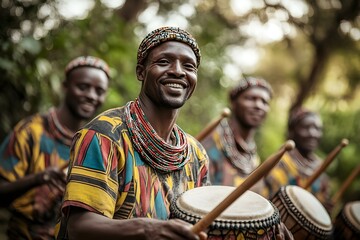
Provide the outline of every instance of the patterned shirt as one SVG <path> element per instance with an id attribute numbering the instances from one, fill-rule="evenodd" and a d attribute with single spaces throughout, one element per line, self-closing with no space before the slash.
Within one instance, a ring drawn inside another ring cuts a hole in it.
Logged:
<path id="1" fill-rule="evenodd" d="M 100 115 L 76 134 L 71 150 L 71 161 L 67 185 L 62 207 L 64 215 L 58 225 L 58 239 L 62 239 L 66 231 L 66 220 L 67 207 L 72 206 L 80 207 L 103 215 L 113 219 L 125 219 L 141 217 L 163 219 L 169 219 L 171 202 L 180 194 L 185 191 L 193 188 L 208 184 L 208 160 L 205 150 L 192 136 L 186 134 L 190 147 L 190 160 L 182 169 L 168 173 L 161 172 L 149 166 L 135 149 L 125 121 L 125 107 L 110 109 Z"/>
<path id="2" fill-rule="evenodd" d="M 318 159 L 318 158 L 314 160 L 312 166 L 300 165 L 300 160 L 296 158 L 300 158 L 300 153 L 296 149 L 289 152 L 285 152 L 284 156 L 280 161 L 271 171 L 265 180 L 267 186 L 269 190 L 269 199 L 273 198 L 282 186 L 291 185 L 303 186 L 309 178 L 321 164 L 322 160 Z M 323 173 L 314 181 L 310 187 L 310 192 L 323 204 L 325 208 L 331 207 L 330 200 L 330 192 L 329 179 L 327 175 Z"/>
<path id="3" fill-rule="evenodd" d="M 72 134 L 61 126 L 56 117 L 55 110 L 51 109 L 47 114 L 37 114 L 27 118 L 19 122 L 11 133 L 5 139 L 0 148 L 0 178 L 10 182 L 14 182 L 28 175 L 44 171 L 47 167 L 54 166 L 63 166 L 69 159 L 70 146 Z M 57 207 L 60 206 L 62 194 L 56 189 L 50 189 L 48 185 L 43 185 L 30 190 L 23 195 L 12 202 L 10 209 L 12 215 L 9 221 L 8 232 L 8 236 L 12 239 L 54 239 L 54 228 L 56 221 Z"/>
<path id="4" fill-rule="evenodd" d="M 201 143 L 206 150 L 210 160 L 209 171 L 210 180 L 212 185 L 219 185 L 232 186 L 236 187 L 242 184 L 252 171 L 256 169 L 260 164 L 260 157 L 255 153 L 250 159 L 246 159 L 248 156 L 243 155 L 240 151 L 237 150 L 235 145 L 235 143 L 226 143 L 224 139 L 227 131 L 229 136 L 234 139 L 233 134 L 226 119 L 224 119 L 215 129 L 212 133 L 207 136 Z M 265 188 L 263 180 L 261 180 L 253 186 L 251 190 L 261 195 L 267 195 L 267 189 Z M 233 147 L 233 153 L 238 156 L 232 156 L 226 152 L 228 152 L 227 147 Z M 243 162 L 243 166 L 236 165 L 239 161 Z"/>

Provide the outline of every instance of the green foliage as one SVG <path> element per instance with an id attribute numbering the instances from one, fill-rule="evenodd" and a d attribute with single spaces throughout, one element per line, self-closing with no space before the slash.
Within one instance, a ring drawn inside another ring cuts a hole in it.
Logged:
<path id="1" fill-rule="evenodd" d="M 324 123 L 324 136 L 320 148 L 324 153 L 328 153 L 339 144 L 343 138 L 349 139 L 349 145 L 343 149 L 332 163 L 327 171 L 335 185 L 334 192 L 341 185 L 350 174 L 352 170 L 356 168 L 359 164 L 358 157 L 360 153 L 359 145 L 360 141 L 359 131 L 360 133 L 360 125 L 357 123 L 360 116 L 360 109 L 355 111 L 346 111 L 326 112 L 322 112 L 322 116 Z M 358 177 L 345 193 L 344 199 L 355 199 L 354 194 L 359 197 L 360 189 L 359 191 L 360 180 Z"/>
<path id="2" fill-rule="evenodd" d="M 0 86 L 1 92 L 0 107 L 2 110 L 0 114 L 1 123 L 0 134 L 0 139 L 4 139 L 5 135 L 18 120 L 38 110 L 42 90 L 48 90 L 41 87 L 42 83 L 38 72 L 36 63 L 38 59 L 42 58 L 43 45 L 41 40 L 36 39 L 38 34 L 46 32 L 44 25 L 51 16 L 43 16 L 39 14 L 40 9 L 47 4 L 51 9 L 52 1 L 2 1 L 0 9 L 0 69 L 1 79 Z"/>

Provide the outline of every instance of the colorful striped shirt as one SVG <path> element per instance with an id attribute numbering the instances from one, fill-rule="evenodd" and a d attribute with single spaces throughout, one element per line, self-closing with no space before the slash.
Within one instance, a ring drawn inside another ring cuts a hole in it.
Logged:
<path id="1" fill-rule="evenodd" d="M 58 225 L 58 238 L 62 239 L 66 232 L 66 214 L 69 206 L 80 207 L 103 215 L 113 219 L 127 219 L 140 217 L 162 219 L 169 219 L 171 202 L 184 191 L 197 187 L 208 184 L 208 159 L 205 151 L 198 141 L 186 134 L 190 147 L 190 161 L 180 170 L 167 173 L 156 170 L 148 165 L 134 147 L 125 119 L 125 107 L 110 109 L 97 117 L 75 135 L 71 150 L 71 161 L 67 185 L 62 207 L 63 215 Z"/>
<path id="2" fill-rule="evenodd" d="M 298 154 L 297 149 L 290 152 L 286 152 L 278 164 L 273 168 L 269 174 L 265 179 L 266 185 L 269 190 L 269 194 L 268 198 L 271 199 L 275 196 L 278 191 L 282 186 L 291 185 L 303 186 L 309 178 L 321 164 L 323 160 L 316 159 L 312 167 L 307 167 L 304 165 L 297 164 L 300 161 L 295 159 Z M 312 184 L 309 189 L 312 194 L 323 204 L 325 208 L 331 207 L 330 200 L 330 189 L 329 180 L 328 176 L 323 172 Z"/>
<path id="3" fill-rule="evenodd" d="M 61 126 L 56 117 L 55 110 L 51 109 L 47 114 L 37 114 L 20 121 L 6 138 L 0 148 L 0 178 L 5 181 L 14 182 L 28 175 L 44 171 L 47 167 L 54 166 L 62 166 L 68 161 L 70 152 L 70 146 L 72 135 Z M 56 221 L 57 210 L 61 203 L 62 193 L 55 189 L 50 189 L 48 185 L 44 185 L 34 188 L 12 202 L 10 207 L 11 215 L 7 232 L 10 239 L 54 239 L 54 228 Z"/>

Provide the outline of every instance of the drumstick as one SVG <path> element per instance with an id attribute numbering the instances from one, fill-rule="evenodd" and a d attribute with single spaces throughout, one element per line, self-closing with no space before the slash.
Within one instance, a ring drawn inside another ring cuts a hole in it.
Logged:
<path id="1" fill-rule="evenodd" d="M 341 187 L 336 193 L 333 197 L 332 199 L 332 203 L 334 204 L 338 203 L 337 202 L 341 197 L 345 191 L 355 178 L 359 173 L 360 175 L 360 163 L 351 173 L 345 181 Z"/>
<path id="2" fill-rule="evenodd" d="M 204 139 L 207 135 L 211 133 L 211 132 L 221 121 L 223 119 L 226 117 L 229 117 L 231 113 L 231 110 L 228 108 L 224 108 L 221 115 L 217 118 L 215 119 L 206 126 L 196 137 L 197 140 L 200 141 Z"/>
<path id="3" fill-rule="evenodd" d="M 313 174 L 302 187 L 305 189 L 307 189 L 319 176 L 328 166 L 335 158 L 342 149 L 343 147 L 347 146 L 349 141 L 346 139 L 342 139 L 341 143 L 331 152 L 330 153 L 323 162 L 322 164 Z"/>
<path id="4" fill-rule="evenodd" d="M 280 150 L 269 157 L 257 168 L 245 179 L 245 181 L 232 192 L 220 203 L 212 210 L 208 213 L 198 222 L 193 226 L 192 231 L 197 234 L 206 229 L 218 216 L 238 198 L 246 191 L 249 189 L 264 176 L 279 162 L 285 152 L 291 150 L 295 147 L 295 143 L 291 140 L 288 140 L 280 149 Z"/>

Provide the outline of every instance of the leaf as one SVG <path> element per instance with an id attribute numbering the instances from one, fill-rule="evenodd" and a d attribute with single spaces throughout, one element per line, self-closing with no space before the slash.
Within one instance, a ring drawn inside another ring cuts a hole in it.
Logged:
<path id="1" fill-rule="evenodd" d="M 26 37 L 20 42 L 20 46 L 26 51 L 33 55 L 34 55 L 38 54 L 41 50 L 42 46 L 40 42 L 30 37 Z"/>

